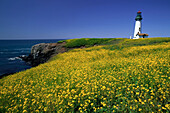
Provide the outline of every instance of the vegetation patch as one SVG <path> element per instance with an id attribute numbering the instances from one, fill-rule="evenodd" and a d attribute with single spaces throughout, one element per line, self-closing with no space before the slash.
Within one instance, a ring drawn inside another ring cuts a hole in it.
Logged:
<path id="1" fill-rule="evenodd" d="M 65 47 L 69 48 L 73 48 L 82 47 L 83 46 L 88 47 L 96 45 L 107 44 L 113 40 L 117 40 L 116 39 L 110 38 L 83 38 L 79 39 L 74 39 L 66 40 L 66 44 Z"/>
<path id="2" fill-rule="evenodd" d="M 66 112 L 64 113 L 73 112 L 100 112 L 98 113 L 107 112 L 142 112 L 146 113 L 151 112 L 170 112 L 170 105 L 168 102 L 170 99 L 169 89 L 170 83 L 169 70 L 170 72 L 169 62 L 170 38 L 145 39 L 133 40 L 123 39 L 117 43 L 111 39 L 104 39 L 109 45 L 103 45 L 82 49 L 77 49 L 57 55 L 49 62 L 19 73 L 5 77 L 0 80 L 0 111 L 3 112 Z M 91 45 L 97 41 L 93 41 L 89 44 L 84 45 Z M 82 45 L 76 43 L 76 47 Z M 67 47 L 73 47 L 72 45 Z M 75 43 L 72 39 L 70 43 L 73 41 Z M 141 44 L 146 44 L 142 46 Z"/>

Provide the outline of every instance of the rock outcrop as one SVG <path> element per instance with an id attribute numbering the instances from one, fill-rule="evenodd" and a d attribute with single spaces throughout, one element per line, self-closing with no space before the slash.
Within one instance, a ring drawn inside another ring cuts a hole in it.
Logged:
<path id="1" fill-rule="evenodd" d="M 64 47 L 65 43 L 65 42 L 61 43 L 43 43 L 37 44 L 33 46 L 32 47 L 31 52 L 29 56 L 20 56 L 20 58 L 21 58 L 26 62 L 32 66 L 36 66 L 47 61 L 48 60 L 54 55 L 60 53 L 66 52 L 68 50 Z"/>

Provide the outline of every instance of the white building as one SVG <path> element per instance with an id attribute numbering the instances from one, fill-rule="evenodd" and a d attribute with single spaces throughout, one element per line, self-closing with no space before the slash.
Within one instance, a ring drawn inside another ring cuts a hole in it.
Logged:
<path id="1" fill-rule="evenodd" d="M 139 12 L 138 10 L 137 15 L 135 19 L 136 20 L 135 25 L 134 34 L 133 39 L 146 38 L 148 37 L 148 34 L 144 33 L 141 32 L 142 25 L 141 22 L 142 18 L 140 10 Z"/>

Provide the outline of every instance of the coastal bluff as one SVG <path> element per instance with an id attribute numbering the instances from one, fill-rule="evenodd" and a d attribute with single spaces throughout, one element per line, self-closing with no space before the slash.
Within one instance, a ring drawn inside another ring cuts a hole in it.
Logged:
<path id="1" fill-rule="evenodd" d="M 26 62 L 33 67 L 46 62 L 52 57 L 58 54 L 59 53 L 63 53 L 76 48 L 85 48 L 94 46 L 98 45 L 102 45 L 110 43 L 118 42 L 124 39 L 104 38 L 81 38 L 79 39 L 71 39 L 60 41 L 56 43 L 42 43 L 34 45 L 31 49 L 31 53 L 27 56 L 20 56 L 21 59 Z"/>
<path id="2" fill-rule="evenodd" d="M 169 42 L 169 37 L 164 37 L 166 38 L 154 38 L 142 39 L 134 40 L 123 38 L 85 38 L 75 39 L 71 39 L 60 41 L 56 43 L 42 43 L 34 45 L 31 49 L 31 53 L 27 56 L 20 56 L 21 59 L 26 62 L 33 67 L 46 62 L 52 57 L 58 54 L 59 53 L 63 53 L 76 48 L 81 48 L 81 49 L 90 47 L 94 46 L 103 45 L 111 45 L 111 47 L 109 48 L 113 49 L 122 48 L 126 46 L 126 47 L 130 47 L 135 45 L 136 46 L 142 46 L 147 45 L 156 44 L 164 42 Z"/>
<path id="3" fill-rule="evenodd" d="M 32 45 L 31 52 L 28 56 L 20 56 L 21 59 L 26 62 L 30 65 L 34 67 L 35 66 L 40 65 L 38 64 L 44 63 L 49 60 L 52 56 L 57 54 L 60 53 L 66 52 L 68 50 L 64 47 L 65 43 L 66 42 L 61 42 L 63 43 L 43 43 L 37 44 L 33 46 Z"/>

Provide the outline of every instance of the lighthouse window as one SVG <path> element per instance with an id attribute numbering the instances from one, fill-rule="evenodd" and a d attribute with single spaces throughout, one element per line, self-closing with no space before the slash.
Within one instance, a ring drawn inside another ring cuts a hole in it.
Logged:
<path id="1" fill-rule="evenodd" d="M 142 28 L 139 28 L 139 32 L 141 29 Z"/>

